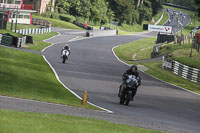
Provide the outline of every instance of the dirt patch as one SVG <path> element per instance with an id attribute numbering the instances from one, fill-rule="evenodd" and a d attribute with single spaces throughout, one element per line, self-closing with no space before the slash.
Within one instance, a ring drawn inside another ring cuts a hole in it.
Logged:
<path id="1" fill-rule="evenodd" d="M 144 71 L 146 71 L 150 69 L 142 65 L 139 64 L 137 65 L 139 70 Z"/>
<path id="2" fill-rule="evenodd" d="M 29 47 L 29 45 L 25 44 L 21 47 L 24 47 L 25 48 Z"/>
<path id="3" fill-rule="evenodd" d="M 135 52 L 132 57 L 132 60 L 137 60 L 137 57 L 136 59 L 137 55 Z"/>

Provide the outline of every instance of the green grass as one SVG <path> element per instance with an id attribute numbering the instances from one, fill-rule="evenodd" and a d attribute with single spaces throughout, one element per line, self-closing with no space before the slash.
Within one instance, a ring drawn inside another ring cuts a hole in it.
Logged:
<path id="1" fill-rule="evenodd" d="M 23 37 L 23 35 L 16 33 L 13 32 L 9 30 L 4 30 L 0 29 L 0 33 L 3 34 L 9 34 L 16 37 Z"/>
<path id="2" fill-rule="evenodd" d="M 161 54 L 171 54 L 173 59 L 179 62 L 188 66 L 193 67 L 199 69 L 200 69 L 200 52 L 196 52 L 198 51 L 196 49 L 192 49 L 192 57 L 190 57 L 191 48 L 191 44 L 187 43 L 181 45 L 175 44 L 167 44 L 163 46 L 162 47 L 161 52 L 160 50 Z"/>
<path id="3" fill-rule="evenodd" d="M 57 27 L 69 29 L 75 29 L 84 30 L 84 29 L 77 26 L 71 23 L 59 20 L 55 19 L 48 18 L 40 16 L 34 15 L 33 14 L 33 18 L 43 19 L 49 21 L 52 25 L 53 27 Z"/>
<path id="4" fill-rule="evenodd" d="M 133 35 L 137 33 L 124 31 L 119 30 L 118 33 L 118 35 Z"/>
<path id="5" fill-rule="evenodd" d="M 22 29 L 36 28 L 40 28 L 40 26 L 33 25 L 27 24 L 17 24 L 17 30 Z M 7 30 L 11 30 L 11 23 L 7 23 Z M 13 27 L 12 30 L 15 30 L 15 23 L 13 23 Z"/>
<path id="6" fill-rule="evenodd" d="M 114 49 L 115 54 L 122 60 L 129 64 L 141 64 L 148 68 L 146 72 L 162 80 L 176 85 L 198 93 L 200 93 L 200 89 L 199 84 L 194 83 L 188 80 L 186 80 L 176 75 L 169 71 L 165 70 L 161 68 L 161 62 L 157 62 L 139 63 L 133 62 L 132 56 L 136 53 L 136 60 L 149 59 L 150 59 L 150 53 L 152 52 L 154 44 L 154 38 L 147 38 L 126 44 L 124 44 L 119 46 Z M 179 45 L 171 44 L 167 44 L 162 47 L 161 54 L 166 54 L 171 53 L 174 59 L 186 65 L 195 67 L 196 68 L 200 68 L 200 53 L 193 49 L 193 51 L 192 58 L 189 58 L 189 55 L 191 44 L 185 44 Z"/>
<path id="7" fill-rule="evenodd" d="M 157 12 L 159 13 L 154 16 L 154 21 L 157 22 L 159 20 L 163 13 L 161 10 L 160 12 Z"/>
<path id="8" fill-rule="evenodd" d="M 148 62 L 144 63 L 138 63 L 141 64 L 149 68 L 150 69 L 144 72 L 146 72 L 162 80 L 170 83 L 181 87 L 192 91 L 200 94 L 200 89 L 199 84 L 191 82 L 191 81 L 181 78 L 181 77 L 174 74 L 172 72 L 161 68 L 162 62 Z"/>
<path id="9" fill-rule="evenodd" d="M 88 118 L 70 116 L 62 115 L 50 114 L 40 113 L 20 112 L 14 111 L 0 110 L 0 131 L 3 133 L 160 133 L 162 132 L 139 128 L 121 124 L 117 124 L 106 121 Z"/>
<path id="10" fill-rule="evenodd" d="M 119 34 L 120 32 L 121 31 L 134 32 L 143 32 L 143 25 L 135 24 L 132 25 L 122 24 L 122 26 L 118 26 Z M 143 23 L 147 23 L 149 22 L 145 22 Z"/>
<path id="11" fill-rule="evenodd" d="M 41 55 L 34 54 L 2 47 L 0 47 L 0 94 L 3 95 L 14 97 L 19 97 L 29 99 L 33 99 L 41 101 L 44 101 L 69 105 L 90 108 L 96 108 L 89 105 L 87 106 L 82 106 L 81 104 L 81 100 L 78 99 L 72 94 L 63 87 L 57 80 L 55 76 L 50 68 L 41 56 Z"/>
<path id="12" fill-rule="evenodd" d="M 40 51 L 46 47 L 52 44 L 50 43 L 42 41 L 49 38 L 50 38 L 56 35 L 58 35 L 58 33 L 56 32 L 50 32 L 52 33 L 38 34 L 33 34 L 29 35 L 32 36 L 34 41 L 33 44 L 28 44 L 27 47 L 28 45 L 27 49 L 30 49 Z"/>
<path id="13" fill-rule="evenodd" d="M 154 41 L 157 39 L 154 37 L 152 38 L 147 38 L 140 40 L 139 40 L 129 43 L 121 45 L 114 49 L 114 50 L 116 54 L 120 59 L 128 61 L 132 60 L 136 60 L 149 59 L 151 58 L 151 54 L 154 44 L 155 46 Z"/>
<path id="14" fill-rule="evenodd" d="M 118 35 L 124 35 L 133 34 L 137 34 L 134 32 L 143 32 L 143 25 L 136 24 L 132 25 L 122 24 L 123 25 L 119 26 L 116 27 L 118 31 Z M 108 23 L 106 24 L 105 24 L 102 26 L 109 27 L 110 27 L 110 24 Z M 92 28 L 99 29 L 100 26 L 92 26 L 94 27 Z M 145 23 L 147 23 L 146 21 Z"/>
<path id="15" fill-rule="evenodd" d="M 164 25 L 167 21 L 169 18 L 169 17 L 168 13 L 164 11 L 163 13 L 163 17 L 162 20 L 157 24 L 160 25 Z"/>

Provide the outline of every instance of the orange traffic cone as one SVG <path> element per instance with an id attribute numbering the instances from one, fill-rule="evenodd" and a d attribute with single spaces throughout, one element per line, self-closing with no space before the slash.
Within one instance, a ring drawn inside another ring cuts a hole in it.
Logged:
<path id="1" fill-rule="evenodd" d="M 87 105 L 87 90 L 85 90 L 84 95 L 82 99 L 82 103 L 80 104 L 84 105 Z"/>

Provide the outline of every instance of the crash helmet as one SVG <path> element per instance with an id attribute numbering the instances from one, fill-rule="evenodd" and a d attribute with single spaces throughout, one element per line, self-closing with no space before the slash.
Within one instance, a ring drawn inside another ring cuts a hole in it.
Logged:
<path id="1" fill-rule="evenodd" d="M 64 49 L 67 49 L 68 51 L 69 48 L 68 44 L 65 44 Z"/>
<path id="2" fill-rule="evenodd" d="M 135 65 L 131 66 L 132 73 L 133 72 L 137 72 L 137 67 L 138 66 Z"/>

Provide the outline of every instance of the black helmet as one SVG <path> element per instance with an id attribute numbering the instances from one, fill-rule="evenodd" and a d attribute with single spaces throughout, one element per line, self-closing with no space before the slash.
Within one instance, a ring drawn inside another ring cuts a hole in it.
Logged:
<path id="1" fill-rule="evenodd" d="M 64 49 L 68 49 L 67 50 L 70 48 L 68 47 L 70 46 L 66 45 L 65 44 Z"/>
<path id="2" fill-rule="evenodd" d="M 137 70 L 137 66 L 136 65 L 132 65 L 131 68 L 132 72 L 136 72 Z"/>

